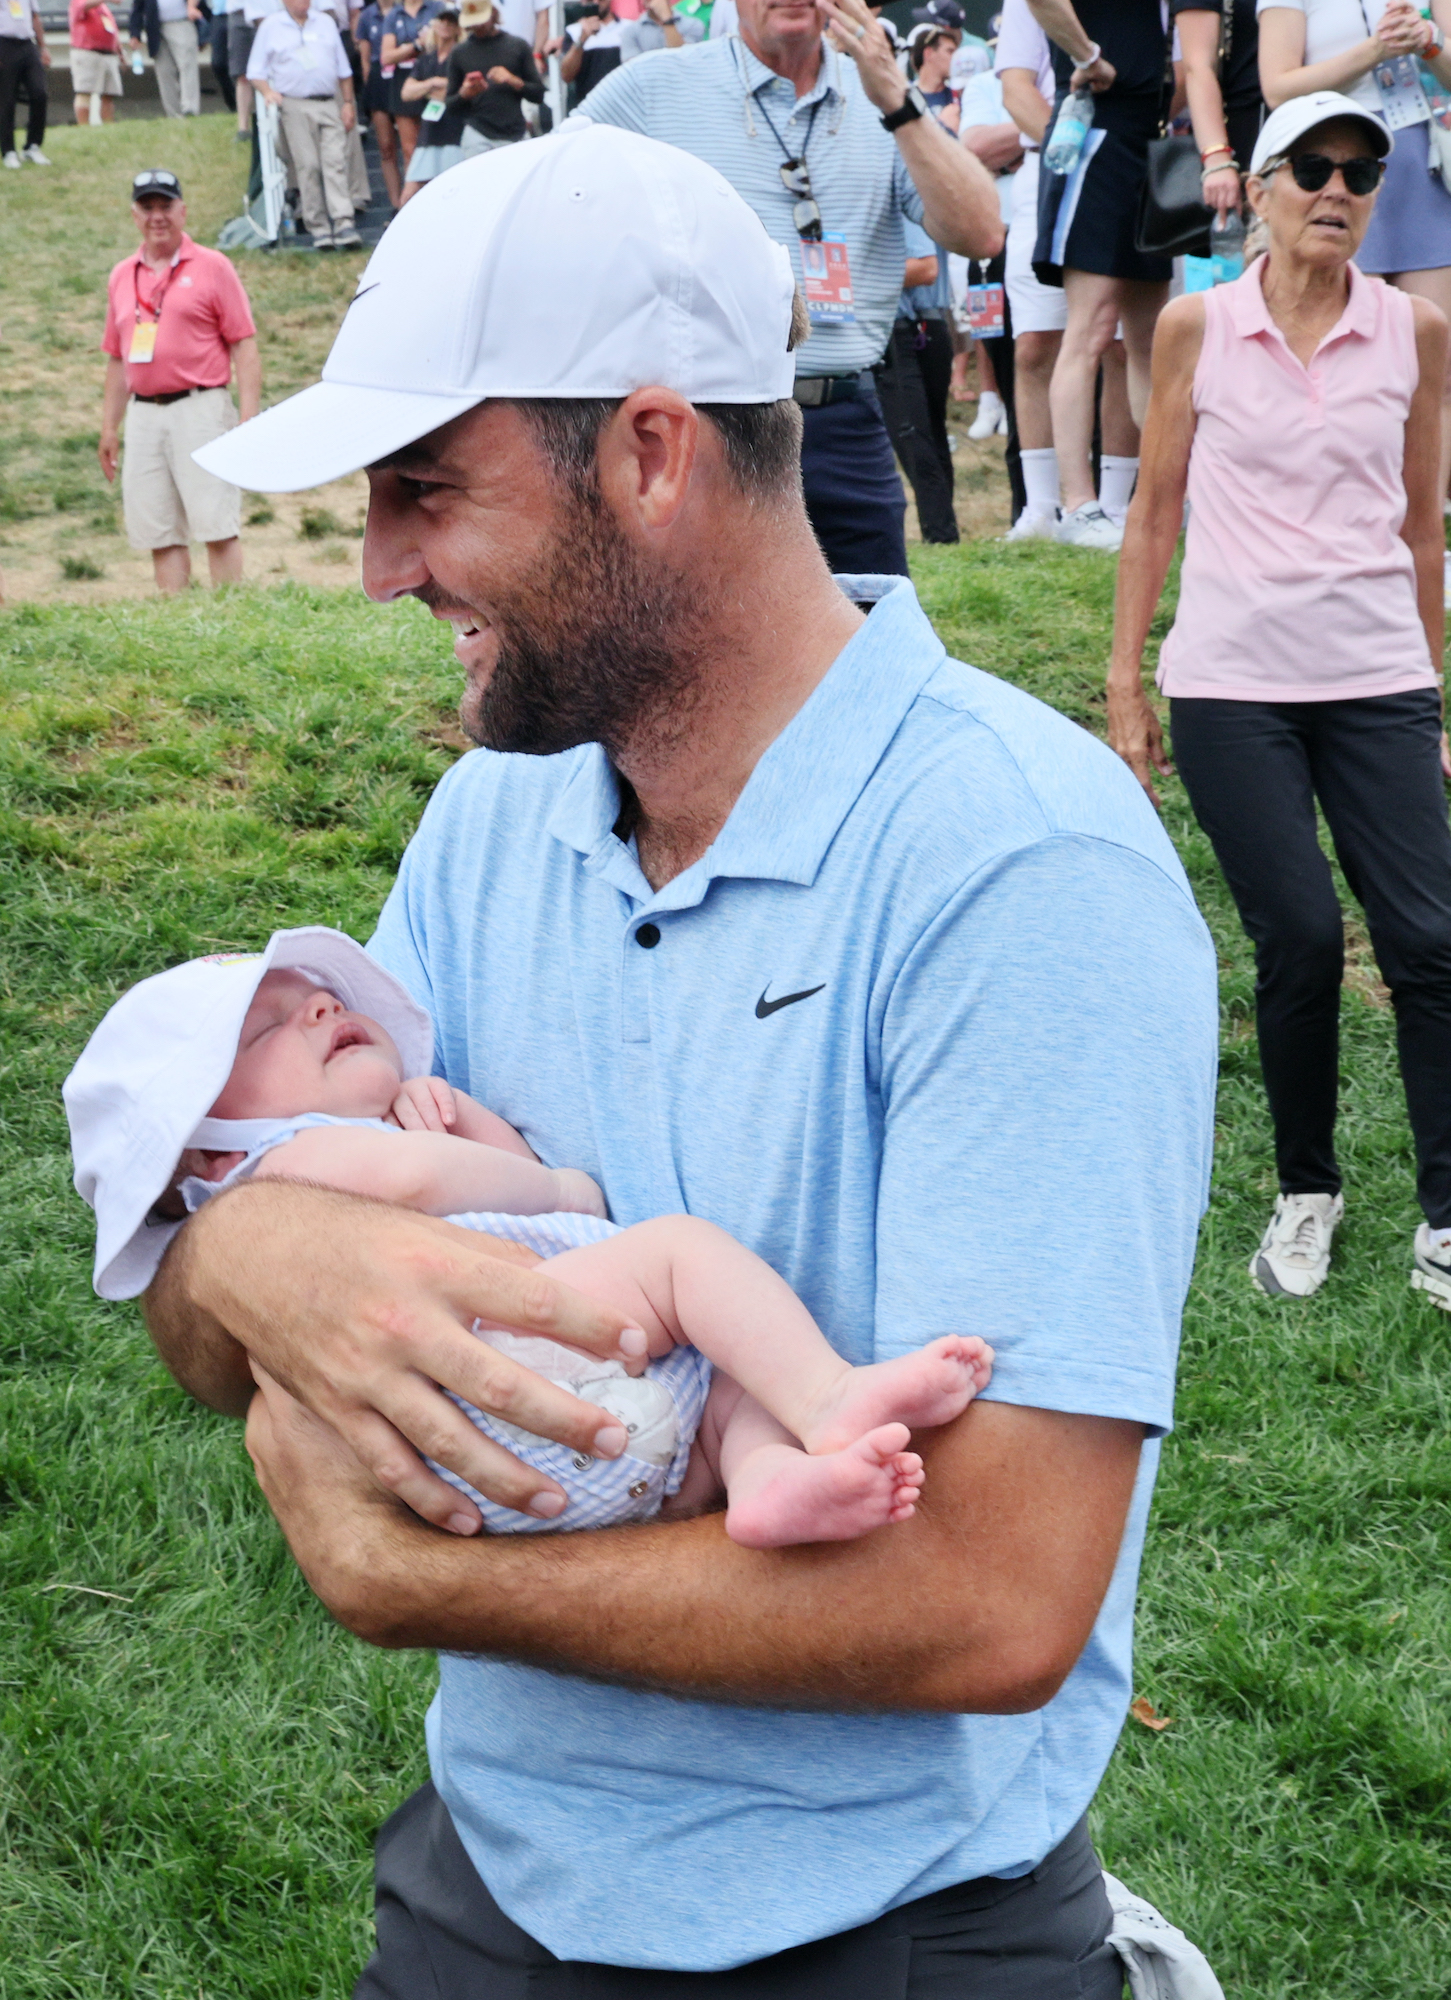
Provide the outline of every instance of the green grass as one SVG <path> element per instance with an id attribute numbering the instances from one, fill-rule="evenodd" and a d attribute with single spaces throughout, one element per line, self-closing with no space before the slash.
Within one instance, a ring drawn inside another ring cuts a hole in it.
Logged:
<path id="1" fill-rule="evenodd" d="M 456 671 L 433 625 L 411 604 L 383 612 L 351 594 L 293 590 L 0 614 L 0 1065 L 0 1343 L 0 2000 L 289 2000 L 347 1994 L 366 1947 L 371 1831 L 420 1776 L 430 1661 L 373 1654 L 335 1629 L 298 1580 L 251 1482 L 235 1426 L 191 1407 L 154 1362 L 133 1308 L 101 1305 L 88 1290 L 90 1220 L 71 1190 L 58 1084 L 103 1006 L 133 979 L 198 950 L 253 944 L 278 924 L 329 920 L 365 937 L 422 801 L 453 753 Z M 1344 1150 L 1350 1202 L 1333 1282 L 1316 1302 L 1275 1305 L 1251 1293 L 1243 1269 L 1274 1189 L 1250 1020 L 1251 962 L 1204 842 L 1171 782 L 1165 812 L 1214 931 L 1223 967 L 1224 1064 L 1214 1191 L 1187 1320 L 1177 1432 L 1167 1445 L 1141 1594 L 1138 1686 L 1174 1724 L 1157 1736 L 1130 1722 L 1094 1813 L 1106 1861 L 1206 1945 L 1232 2000 L 1441 2000 L 1451 1991 L 1448 1783 L 1447 1388 L 1451 1324 L 1406 1287 L 1414 1176 L 1387 1007 L 1362 972 L 1346 995 Z M 923 597 L 953 651 L 1017 680 L 1090 727 L 1099 721 L 1113 566 L 1066 550 L 975 545 L 916 557 Z"/>

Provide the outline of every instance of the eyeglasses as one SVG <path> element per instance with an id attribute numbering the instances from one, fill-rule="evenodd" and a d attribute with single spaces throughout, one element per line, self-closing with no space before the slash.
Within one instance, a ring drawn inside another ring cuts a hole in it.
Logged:
<path id="1" fill-rule="evenodd" d="M 793 224 L 799 237 L 818 242 L 822 236 L 822 219 L 818 204 L 813 197 L 811 182 L 806 160 L 802 158 L 787 158 L 779 168 L 782 183 L 789 194 L 796 198 L 793 204 Z"/>
<path id="2" fill-rule="evenodd" d="M 1306 192 L 1317 192 L 1324 189 L 1338 168 L 1347 192 L 1354 196 L 1364 197 L 1374 192 L 1380 183 L 1384 172 L 1384 162 L 1374 159 L 1358 156 L 1340 162 L 1322 154 L 1310 152 L 1292 156 L 1276 164 L 1288 165 L 1297 186 Z"/>

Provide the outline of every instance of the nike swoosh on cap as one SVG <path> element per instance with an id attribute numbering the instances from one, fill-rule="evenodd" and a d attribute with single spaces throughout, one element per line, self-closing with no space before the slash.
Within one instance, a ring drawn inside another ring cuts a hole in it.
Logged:
<path id="1" fill-rule="evenodd" d="M 784 996 L 771 1001 L 767 1001 L 766 994 L 769 988 L 764 989 L 755 1006 L 755 1016 L 759 1019 L 764 1019 L 782 1009 L 824 990 L 824 984 Z"/>

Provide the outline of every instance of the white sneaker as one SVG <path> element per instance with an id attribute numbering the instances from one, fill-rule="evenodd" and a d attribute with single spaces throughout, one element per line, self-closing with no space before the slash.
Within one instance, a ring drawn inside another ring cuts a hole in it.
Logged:
<path id="1" fill-rule="evenodd" d="M 1009 434 L 1009 423 L 1005 406 L 997 422 L 996 434 L 1006 438 Z"/>
<path id="2" fill-rule="evenodd" d="M 981 441 L 998 434 L 1000 423 L 1006 424 L 1005 407 L 1000 396 L 994 391 L 985 391 L 980 395 L 978 413 L 967 432 L 968 437 L 974 441 Z"/>
<path id="3" fill-rule="evenodd" d="M 1436 1305 L 1451 1312 L 1451 1247 L 1440 1251 L 1432 1244 L 1430 1226 L 1423 1222 L 1418 1226 L 1414 1240 L 1414 1269 L 1410 1280 L 1412 1288 L 1425 1291 Z"/>
<path id="4" fill-rule="evenodd" d="M 1063 513 L 1056 530 L 1056 540 L 1066 545 L 1108 552 L 1117 552 L 1122 545 L 1123 529 L 1114 523 L 1096 500 Z"/>
<path id="5" fill-rule="evenodd" d="M 1328 1274 L 1333 1233 L 1344 1213 L 1343 1195 L 1318 1194 L 1278 1195 L 1270 1222 L 1249 1265 L 1249 1275 L 1256 1288 L 1270 1296 L 1308 1297 L 1318 1290 Z"/>
<path id="6" fill-rule="evenodd" d="M 3 166 L 8 169 L 15 170 L 20 170 L 22 166 L 22 160 L 19 152 L 12 150 L 3 156 Z"/>
<path id="7" fill-rule="evenodd" d="M 1019 542 L 1037 540 L 1054 541 L 1056 532 L 1057 522 L 1057 511 L 1035 510 L 1025 507 L 1002 539 L 1006 542 Z"/>
<path id="8" fill-rule="evenodd" d="M 31 163 L 38 166 L 50 166 L 51 162 L 38 145 L 31 145 L 24 148 L 23 157 Z"/>

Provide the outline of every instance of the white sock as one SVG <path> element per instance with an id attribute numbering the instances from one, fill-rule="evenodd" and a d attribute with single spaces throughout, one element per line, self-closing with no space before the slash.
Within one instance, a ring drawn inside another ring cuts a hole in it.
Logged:
<path id="1" fill-rule="evenodd" d="M 1026 496 L 1026 510 L 1030 515 L 1052 514 L 1059 508 L 1061 496 L 1056 451 L 1053 447 L 1022 450 L 1020 454 L 1022 473 Z"/>
<path id="2" fill-rule="evenodd" d="M 1139 466 L 1139 457 L 1122 457 L 1103 455 L 1100 460 L 1100 505 L 1114 520 L 1121 520 L 1128 510 Z"/>
<path id="3" fill-rule="evenodd" d="M 979 406 L 980 412 L 985 413 L 990 411 L 994 413 L 1000 412 L 1004 406 L 998 392 L 991 389 L 985 389 L 980 392 Z"/>

